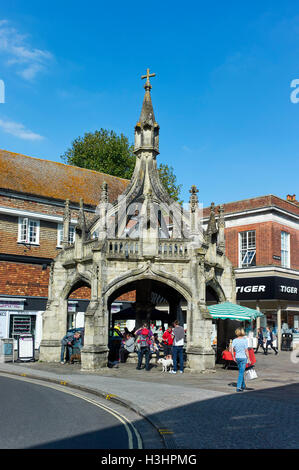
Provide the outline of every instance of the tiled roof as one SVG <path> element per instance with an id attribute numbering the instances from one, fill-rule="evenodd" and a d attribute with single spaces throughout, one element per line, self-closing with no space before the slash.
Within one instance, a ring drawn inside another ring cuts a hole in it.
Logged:
<path id="1" fill-rule="evenodd" d="M 277 196 L 269 194 L 271 195 L 268 195 L 237 201 L 229 203 L 223 204 L 224 212 L 226 214 L 231 214 L 241 212 L 245 212 L 249 210 L 258 209 L 262 208 L 275 206 L 288 211 L 297 215 L 299 215 L 299 209 L 298 205 L 294 203 L 287 200 L 282 199 Z M 209 217 L 210 211 L 210 207 L 203 208 L 203 217 Z M 217 216 L 218 213 L 219 205 L 215 207 L 215 212 Z"/>
<path id="2" fill-rule="evenodd" d="M 101 186 L 104 181 L 108 184 L 109 198 L 110 202 L 114 201 L 125 189 L 129 183 L 128 180 L 116 177 L 99 172 L 51 161 L 27 156 L 3 150 L 0 150 L 0 188 L 12 191 L 54 199 L 63 200 L 69 199 L 77 204 L 82 196 L 84 204 L 95 206 L 99 203 L 101 191 Z"/>

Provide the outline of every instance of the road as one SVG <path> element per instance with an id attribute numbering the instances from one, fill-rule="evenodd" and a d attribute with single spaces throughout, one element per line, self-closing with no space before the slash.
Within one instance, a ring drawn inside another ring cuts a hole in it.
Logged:
<path id="1" fill-rule="evenodd" d="M 148 430 L 140 417 L 132 416 L 132 412 L 111 405 L 96 397 L 73 390 L 63 390 L 63 387 L 50 384 L 44 385 L 29 379 L 18 379 L 0 375 L 0 449 L 135 449 L 142 448 L 142 439 L 137 426 L 148 436 L 152 430 Z M 153 447 L 155 447 L 155 439 L 153 439 Z M 131 414 L 128 418 L 125 414 Z"/>

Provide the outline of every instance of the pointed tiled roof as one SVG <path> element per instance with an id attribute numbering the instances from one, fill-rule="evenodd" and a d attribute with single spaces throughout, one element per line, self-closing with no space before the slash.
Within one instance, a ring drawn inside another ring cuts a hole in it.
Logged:
<path id="1" fill-rule="evenodd" d="M 62 200 L 63 201 L 67 199 L 77 204 L 82 197 L 85 205 L 95 206 L 99 203 L 102 189 L 103 182 L 106 181 L 108 185 L 109 197 L 110 202 L 114 201 L 125 189 L 129 183 L 128 180 L 91 170 L 52 161 L 31 157 L 16 153 L 11 152 L 4 150 L 0 150 L 0 188 L 16 192 L 54 199 Z"/>

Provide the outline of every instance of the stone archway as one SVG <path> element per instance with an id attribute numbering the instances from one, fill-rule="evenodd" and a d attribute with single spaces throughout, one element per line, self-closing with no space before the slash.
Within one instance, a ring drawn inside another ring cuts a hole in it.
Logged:
<path id="1" fill-rule="evenodd" d="M 136 328 L 144 321 L 150 321 L 157 317 L 157 313 L 155 309 L 159 304 L 158 300 L 163 299 L 166 303 L 168 307 L 168 323 L 172 323 L 176 318 L 182 323 L 184 323 L 181 310 L 182 302 L 187 309 L 188 301 L 177 289 L 161 280 L 153 277 L 148 277 L 145 279 L 138 279 L 130 280 L 126 283 L 116 284 L 113 289 L 109 289 L 106 295 L 106 303 L 108 312 L 115 299 L 124 294 L 131 291 L 136 291 L 136 301 L 134 305 L 136 324 Z M 165 318 L 161 311 L 161 317 Z"/>

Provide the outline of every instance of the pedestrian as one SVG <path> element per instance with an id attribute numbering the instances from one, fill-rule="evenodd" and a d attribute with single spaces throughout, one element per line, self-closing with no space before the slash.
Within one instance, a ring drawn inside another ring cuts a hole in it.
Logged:
<path id="1" fill-rule="evenodd" d="M 235 330 L 236 337 L 232 342 L 232 348 L 231 352 L 235 362 L 238 364 L 239 374 L 237 383 L 237 387 L 236 392 L 242 392 L 246 387 L 245 381 L 244 379 L 244 375 L 247 363 L 252 364 L 249 357 L 248 346 L 248 341 L 245 337 L 245 332 L 243 328 L 239 328 Z M 233 355 L 235 351 L 235 356 Z"/>
<path id="2" fill-rule="evenodd" d="M 172 330 L 174 330 L 170 324 L 167 329 L 164 333 L 162 337 L 162 342 L 164 351 L 164 355 L 165 359 L 171 359 L 172 357 L 172 349 L 174 337 Z"/>
<path id="3" fill-rule="evenodd" d="M 177 357 L 179 356 L 180 369 L 180 373 L 183 373 L 184 370 L 183 353 L 184 342 L 185 332 L 183 327 L 179 325 L 179 321 L 177 319 L 174 323 L 174 328 L 172 332 L 174 337 L 172 349 L 173 368 L 174 369 L 170 371 L 170 373 L 175 374 L 177 373 Z"/>
<path id="4" fill-rule="evenodd" d="M 121 363 L 125 363 L 128 357 L 130 352 L 134 352 L 134 341 L 135 343 L 134 337 L 130 334 L 132 333 L 128 333 L 123 344 L 123 347 L 121 347 L 120 352 L 120 361 Z"/>
<path id="5" fill-rule="evenodd" d="M 60 360 L 61 364 L 64 364 L 69 361 L 72 354 L 72 347 L 73 333 L 68 332 L 62 339 L 61 342 L 61 351 Z"/>
<path id="6" fill-rule="evenodd" d="M 276 356 L 278 353 L 278 349 L 273 346 L 273 333 L 270 327 L 267 327 L 266 330 L 267 330 L 266 335 L 266 344 L 265 353 L 267 356 L 268 352 L 268 346 L 270 346 L 274 351 Z"/>
<path id="7" fill-rule="evenodd" d="M 157 361 L 160 357 L 160 342 L 159 342 L 157 333 L 153 333 L 155 334 L 153 335 L 150 347 L 150 358 L 154 355 L 152 354 L 156 354 Z"/>
<path id="8" fill-rule="evenodd" d="M 264 354 L 266 354 L 266 351 L 264 345 L 263 329 L 262 328 L 258 328 L 257 335 L 257 346 L 255 350 L 255 353 L 257 353 L 260 346 L 262 347 Z"/>
<path id="9" fill-rule="evenodd" d="M 135 336 L 137 336 L 138 354 L 138 364 L 136 368 L 137 370 L 141 370 L 142 360 L 143 360 L 143 356 L 145 356 L 145 367 L 146 371 L 150 370 L 149 364 L 150 358 L 150 348 L 152 340 L 153 334 L 151 330 L 148 327 L 147 322 L 143 323 L 142 327 L 135 332 Z"/>

